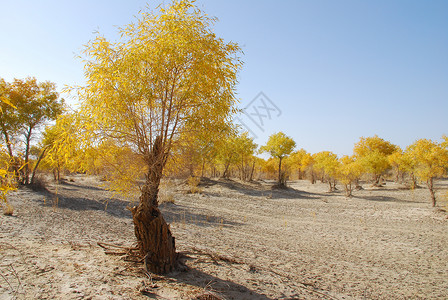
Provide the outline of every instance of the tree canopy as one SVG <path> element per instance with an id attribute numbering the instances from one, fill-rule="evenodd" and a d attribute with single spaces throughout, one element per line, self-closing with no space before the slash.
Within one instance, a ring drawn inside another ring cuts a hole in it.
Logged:
<path id="1" fill-rule="evenodd" d="M 29 77 L 25 79 L 16 79 L 11 83 L 7 83 L 2 79 L 0 81 L 2 102 L 0 103 L 2 112 L 0 116 L 0 121 L 1 137 L 7 148 L 10 157 L 19 156 L 20 152 L 23 160 L 23 172 L 21 180 L 25 185 L 29 183 L 30 168 L 29 163 L 29 158 L 31 143 L 36 130 L 49 121 L 55 120 L 64 110 L 64 99 L 59 99 L 59 95 L 56 91 L 56 85 L 50 81 L 42 82 L 37 82 L 36 78 Z"/>
<path id="2" fill-rule="evenodd" d="M 292 153 L 296 145 L 295 141 L 291 138 L 286 135 L 282 132 L 278 132 L 278 133 L 271 135 L 268 140 L 266 144 L 260 148 L 260 152 L 265 152 L 269 153 L 273 157 L 279 159 L 278 176 L 278 184 L 283 185 L 285 184 L 281 169 L 283 157 L 284 158 Z"/>
<path id="3" fill-rule="evenodd" d="M 436 199 L 434 189 L 433 179 L 445 174 L 448 167 L 448 150 L 444 145 L 444 143 L 438 143 L 428 139 L 419 139 L 411 145 L 407 147 L 406 151 L 412 160 L 415 166 L 415 174 L 418 178 L 426 183 L 431 194 L 432 206 L 436 206 Z"/>
<path id="4" fill-rule="evenodd" d="M 359 142 L 355 144 L 353 152 L 356 157 L 364 168 L 366 172 L 372 174 L 374 181 L 374 185 L 378 185 L 382 174 L 390 167 L 387 157 L 399 149 L 395 145 L 375 135 L 376 136 L 365 138 L 361 137 Z"/>
<path id="5" fill-rule="evenodd" d="M 174 265 L 174 243 L 169 230 L 158 209 L 158 189 L 163 172 L 173 146 L 179 136 L 192 130 L 203 131 L 212 131 L 228 121 L 235 110 L 236 99 L 234 95 L 238 72 L 242 64 L 239 58 L 241 51 L 237 44 L 220 39 L 211 31 L 214 20 L 193 5 L 193 1 L 183 0 L 173 2 L 170 6 L 160 9 L 159 14 L 148 11 L 142 12 L 136 22 L 128 25 L 120 30 L 121 38 L 120 42 L 110 42 L 100 35 L 86 46 L 84 53 L 87 57 L 85 61 L 86 86 L 77 89 L 81 104 L 81 116 L 83 127 L 89 133 L 85 138 L 97 140 L 112 139 L 115 145 L 128 148 L 140 156 L 146 167 L 146 180 L 142 187 L 139 205 L 132 210 L 136 234 L 142 256 L 155 252 L 147 263 L 152 272 L 163 273 L 172 269 Z M 155 232 L 164 231 L 164 236 L 155 241 Z M 119 164 L 119 169 L 127 166 Z"/>

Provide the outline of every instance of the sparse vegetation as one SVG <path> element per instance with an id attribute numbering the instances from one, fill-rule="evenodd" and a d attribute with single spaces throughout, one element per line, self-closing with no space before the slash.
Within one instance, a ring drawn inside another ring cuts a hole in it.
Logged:
<path id="1" fill-rule="evenodd" d="M 117 296 L 128 299 L 270 299 L 373 298 L 396 299 L 432 298 L 448 299 L 447 269 L 448 258 L 446 226 L 448 221 L 448 137 L 444 135 L 440 141 L 422 139 L 402 148 L 378 136 L 360 137 L 351 154 L 340 156 L 330 151 L 308 152 L 283 132 L 272 134 L 264 145 L 259 147 L 249 133 L 232 121 L 238 112 L 236 87 L 242 66 L 240 45 L 218 37 L 213 27 L 216 19 L 208 16 L 193 0 L 175 0 L 155 11 L 143 9 L 134 22 L 119 29 L 119 40 L 111 41 L 99 34 L 85 45 L 83 53 L 85 85 L 65 89 L 79 100 L 77 109 L 68 109 L 51 81 L 39 82 L 33 76 L 8 82 L 0 77 L 0 204 L 4 213 L 0 217 L 0 298 L 26 299 L 81 298 L 112 298 Z M 250 116 L 265 117 L 274 110 L 266 105 L 254 107 Z M 67 281 L 54 280 L 66 274 Z"/>
<path id="2" fill-rule="evenodd" d="M 14 209 L 12 205 L 6 201 L 2 203 L 3 214 L 7 216 L 12 216 L 14 211 Z"/>

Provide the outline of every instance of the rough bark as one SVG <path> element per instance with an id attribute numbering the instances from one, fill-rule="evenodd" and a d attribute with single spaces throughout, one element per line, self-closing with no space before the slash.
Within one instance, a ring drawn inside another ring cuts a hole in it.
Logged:
<path id="1" fill-rule="evenodd" d="M 144 260 L 147 271 L 158 274 L 164 274 L 173 271 L 176 263 L 177 254 L 175 250 L 175 240 L 171 233 L 169 226 L 166 222 L 157 206 L 153 205 L 154 203 L 147 205 L 140 201 L 139 205 L 131 209 L 133 217 L 135 234 L 138 242 L 138 247 Z M 151 197 L 148 190 L 142 194 L 141 198 L 147 198 Z"/>
<path id="2" fill-rule="evenodd" d="M 139 250 L 142 257 L 144 257 L 145 267 L 148 271 L 158 274 L 164 274 L 174 270 L 177 256 L 175 248 L 175 240 L 171 233 L 169 226 L 164 219 L 158 207 L 158 192 L 163 169 L 167 158 L 162 145 L 162 140 L 159 136 L 155 141 L 152 150 L 147 156 L 146 161 L 149 167 L 148 173 L 146 177 L 146 182 L 142 189 L 142 193 L 140 197 L 139 205 L 130 209 L 133 216 L 134 228 Z"/>

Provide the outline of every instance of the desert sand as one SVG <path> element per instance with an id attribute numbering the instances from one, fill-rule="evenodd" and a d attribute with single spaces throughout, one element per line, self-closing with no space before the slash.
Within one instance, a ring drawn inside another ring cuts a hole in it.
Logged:
<path id="1" fill-rule="evenodd" d="M 328 185 L 320 183 L 312 185 L 307 181 L 291 181 L 287 190 L 271 189 L 272 182 L 245 183 L 227 180 L 205 180 L 201 186 L 201 193 L 186 194 L 188 187 L 180 180 L 167 184 L 161 195 L 175 202 L 162 204 L 161 208 L 176 238 L 176 245 L 185 268 L 162 277 L 145 273 L 142 264 L 126 261 L 122 248 L 103 247 L 110 244 L 129 248 L 135 245 L 131 215 L 127 207 L 133 204 L 107 191 L 97 178 L 83 175 L 67 176 L 68 181 L 62 184 L 48 183 L 48 191 L 37 192 L 24 188 L 10 194 L 9 199 L 14 208 L 13 216 L 0 215 L 0 299 L 448 299 L 448 221 L 446 212 L 441 205 L 437 208 L 431 208 L 428 189 L 409 190 L 391 182 L 380 188 L 374 188 L 364 183 L 364 190 L 355 191 L 353 198 L 345 198 L 341 185 L 338 192 L 327 193 Z M 448 187 L 448 181 L 439 180 L 437 184 L 439 199 Z"/>

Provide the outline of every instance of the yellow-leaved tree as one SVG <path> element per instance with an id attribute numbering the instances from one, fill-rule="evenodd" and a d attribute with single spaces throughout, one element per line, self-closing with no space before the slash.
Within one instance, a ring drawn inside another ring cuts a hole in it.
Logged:
<path id="1" fill-rule="evenodd" d="M 419 139 L 411 145 L 407 147 L 406 152 L 409 155 L 413 162 L 415 175 L 422 181 L 425 182 L 430 192 L 432 206 L 436 207 L 436 199 L 434 187 L 434 179 L 445 174 L 448 167 L 448 150 L 444 143 L 438 143 L 428 139 Z"/>
<path id="2" fill-rule="evenodd" d="M 388 156 L 397 151 L 397 147 L 391 143 L 375 135 L 375 136 L 366 138 L 362 137 L 359 142 L 355 144 L 354 149 L 354 153 L 357 160 L 361 163 L 364 168 L 365 172 L 371 174 L 373 177 L 373 185 L 378 186 L 380 183 L 381 177 L 388 168 L 390 168 L 390 164 L 388 160 Z"/>
<path id="3" fill-rule="evenodd" d="M 388 161 L 393 170 L 394 170 L 396 179 L 395 180 L 397 183 L 404 180 L 404 175 L 406 166 L 405 165 L 405 157 L 403 154 L 403 150 L 399 147 L 397 145 L 397 150 L 388 156 Z"/>
<path id="4" fill-rule="evenodd" d="M 40 154 L 36 164 L 35 171 L 40 164 L 45 169 L 50 169 L 53 173 L 55 181 L 59 181 L 61 170 L 67 170 L 73 172 L 79 171 L 84 172 L 89 171 L 95 163 L 87 158 L 85 153 L 89 153 L 89 147 L 90 143 L 86 143 L 82 138 L 82 131 L 79 126 L 76 114 L 65 114 L 58 117 L 55 124 L 46 127 L 43 133 L 43 137 L 40 143 Z M 34 170 L 30 182 L 33 182 L 35 177 Z"/>
<path id="5" fill-rule="evenodd" d="M 14 159 L 14 167 L 16 175 L 20 175 L 20 180 L 22 184 L 30 184 L 31 164 L 30 157 L 31 143 L 40 127 L 48 121 L 55 120 L 64 110 L 64 100 L 59 98 L 55 84 L 51 82 L 39 82 L 34 78 L 29 77 L 25 79 L 16 79 L 11 83 L 7 83 L 1 80 L 2 90 L 2 102 L 0 102 L 0 106 L 2 106 L 2 113 L 0 116 L 0 139 L 5 143 L 9 156 Z M 14 108 L 8 104 L 14 104 Z"/>
<path id="6" fill-rule="evenodd" d="M 207 16 L 189 0 L 175 1 L 157 13 L 146 11 L 142 12 L 135 22 L 119 30 L 122 38 L 120 42 L 111 42 L 100 36 L 88 43 L 84 52 L 87 57 L 85 62 L 86 86 L 76 88 L 81 101 L 80 116 L 84 121 L 82 127 L 91 134 L 85 138 L 100 140 L 107 138 L 113 140 L 116 145 L 130 149 L 139 156 L 146 166 L 144 183 L 140 188 L 141 192 L 138 205 L 131 208 L 138 247 L 149 271 L 156 273 L 165 273 L 173 270 L 176 262 L 176 255 L 174 238 L 158 207 L 158 191 L 164 169 L 175 141 L 186 130 L 210 130 L 230 120 L 232 113 L 236 112 L 234 91 L 237 80 L 237 73 L 242 65 L 239 57 L 241 50 L 237 44 L 227 42 L 213 34 L 212 27 L 215 20 Z M 127 165 L 119 165 L 120 169 Z"/>
<path id="7" fill-rule="evenodd" d="M 363 172 L 363 168 L 359 161 L 357 160 L 355 156 L 344 156 L 339 159 L 338 177 L 339 180 L 344 186 L 346 194 L 346 197 L 352 197 L 353 185 L 357 183 Z"/>
<path id="8" fill-rule="evenodd" d="M 315 184 L 316 180 L 314 168 L 314 165 L 315 163 L 313 155 L 310 153 L 305 153 L 302 158 L 301 161 L 302 168 L 303 170 L 307 175 L 309 179 L 312 184 Z"/>
<path id="9" fill-rule="evenodd" d="M 323 178 L 329 183 L 329 192 L 332 192 L 336 190 L 336 179 L 338 174 L 339 168 L 339 161 L 336 154 L 329 151 L 324 151 L 314 154 L 314 162 L 315 160 L 314 168 L 318 170 L 322 173 Z"/>
<path id="10" fill-rule="evenodd" d="M 222 170 L 221 177 L 224 178 L 229 178 L 231 174 L 232 165 L 235 165 L 238 161 L 238 157 L 237 153 L 238 151 L 237 138 L 238 136 L 236 130 L 231 130 L 225 133 L 227 134 L 216 144 L 217 150 L 216 160 L 218 164 L 222 166 Z"/>
<path id="11" fill-rule="evenodd" d="M 295 141 L 291 138 L 282 132 L 280 132 L 271 135 L 268 140 L 266 144 L 260 148 L 260 152 L 265 152 L 269 153 L 271 157 L 278 159 L 278 186 L 283 187 L 286 185 L 286 180 L 285 175 L 282 171 L 282 160 L 286 157 L 290 155 L 293 151 L 296 145 Z"/>
<path id="12" fill-rule="evenodd" d="M 235 140 L 236 144 L 236 153 L 238 162 L 237 164 L 239 171 L 241 180 L 249 181 L 252 180 L 255 164 L 254 154 L 258 146 L 254 141 L 253 138 L 249 137 L 249 132 L 243 132 L 238 135 Z"/>
<path id="13" fill-rule="evenodd" d="M 306 156 L 307 152 L 307 151 L 302 148 L 292 153 L 289 158 L 290 158 L 290 160 L 292 168 L 298 171 L 298 179 L 301 180 L 303 179 L 303 175 L 305 171 L 305 167 L 303 163 L 303 158 Z"/>
<path id="14" fill-rule="evenodd" d="M 8 205 L 6 195 L 11 191 L 16 189 L 14 179 L 14 174 L 10 171 L 12 157 L 7 153 L 6 147 L 5 149 L 2 143 L 0 146 L 0 205 L 5 205 L 6 210 L 3 211 L 8 210 Z M 0 103 L 7 105 L 13 109 L 17 108 L 9 101 L 9 99 L 5 97 L 7 85 L 5 81 L 0 77 Z M 0 114 L 3 114 L 3 110 L 0 104 Z"/>

